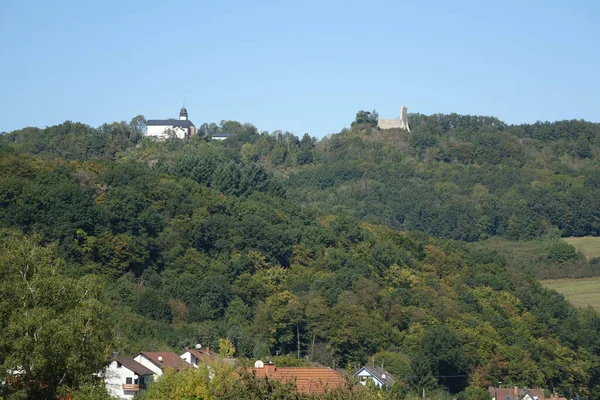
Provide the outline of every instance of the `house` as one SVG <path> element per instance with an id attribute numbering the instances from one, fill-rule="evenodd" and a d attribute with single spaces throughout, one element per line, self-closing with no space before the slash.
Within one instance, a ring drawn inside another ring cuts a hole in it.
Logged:
<path id="1" fill-rule="evenodd" d="M 107 392 L 113 397 L 120 399 L 130 399 L 140 391 L 145 389 L 147 383 L 153 376 L 154 372 L 140 363 L 129 357 L 120 357 L 116 354 L 115 356 L 104 372 L 104 379 Z"/>
<path id="2" fill-rule="evenodd" d="M 160 376 L 164 374 L 165 369 L 169 368 L 178 371 L 185 368 L 191 368 L 191 366 L 178 355 L 173 352 L 141 352 L 133 358 L 134 360 L 151 370 L 153 372 L 155 381 Z"/>
<path id="3" fill-rule="evenodd" d="M 215 140 L 224 140 L 234 136 L 233 134 L 223 133 L 217 133 L 212 135 L 212 139 Z"/>
<path id="4" fill-rule="evenodd" d="M 497 388 L 493 386 L 488 386 L 488 392 L 491 398 L 495 400 L 567 400 L 563 398 L 559 398 L 557 394 L 553 394 L 548 397 L 545 397 L 544 389 L 540 388 L 520 388 L 516 386 L 513 388 Z"/>
<path id="5" fill-rule="evenodd" d="M 366 385 L 368 381 L 372 381 L 377 387 L 391 387 L 393 384 L 395 379 L 389 372 L 385 371 L 382 367 L 376 366 L 364 366 L 355 373 L 354 376 L 357 377 L 362 385 Z"/>
<path id="6" fill-rule="evenodd" d="M 211 352 L 209 347 L 202 348 L 200 345 L 196 345 L 196 349 L 188 348 L 186 346 L 186 351 L 182 354 L 180 356 L 184 361 L 193 366 L 197 368 L 199 362 L 214 361 L 219 358 L 217 354 Z"/>
<path id="7" fill-rule="evenodd" d="M 184 107 L 180 110 L 179 119 L 149 120 L 146 123 L 147 128 L 146 132 L 146 136 L 154 138 L 158 140 L 165 140 L 169 138 L 176 137 L 182 139 L 188 139 L 196 133 L 196 127 L 188 118 L 188 114 L 187 109 Z"/>
<path id="8" fill-rule="evenodd" d="M 258 378 L 265 378 L 282 382 L 295 382 L 299 394 L 321 394 L 339 387 L 344 383 L 344 378 L 338 373 L 330 368 L 278 368 L 273 364 L 269 363 L 265 364 L 258 360 L 254 367 L 247 370 L 253 374 Z"/>

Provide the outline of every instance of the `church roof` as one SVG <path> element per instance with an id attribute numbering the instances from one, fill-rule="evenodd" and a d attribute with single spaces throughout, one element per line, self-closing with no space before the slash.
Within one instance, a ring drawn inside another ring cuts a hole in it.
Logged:
<path id="1" fill-rule="evenodd" d="M 189 120 L 167 119 L 163 119 L 165 120 L 147 120 L 146 125 L 149 126 L 170 126 L 177 127 L 188 128 L 195 125 Z"/>

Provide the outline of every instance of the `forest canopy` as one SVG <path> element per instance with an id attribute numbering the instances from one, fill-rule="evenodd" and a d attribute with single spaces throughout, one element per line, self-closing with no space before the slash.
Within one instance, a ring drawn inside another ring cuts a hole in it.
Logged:
<path id="1" fill-rule="evenodd" d="M 383 361 L 409 391 L 442 388 L 457 393 L 505 381 L 521 386 L 555 388 L 560 392 L 600 396 L 600 317 L 593 310 L 577 310 L 560 295 L 541 286 L 528 265 L 516 265 L 498 252 L 474 244 L 490 238 L 512 241 L 545 240 L 545 251 L 536 261 L 539 268 L 576 265 L 588 273 L 595 273 L 595 261 L 582 259 L 572 248 L 557 240 L 562 236 L 600 235 L 600 124 L 578 121 L 509 125 L 492 117 L 410 114 L 411 132 L 377 129 L 375 111 L 359 113 L 351 128 L 318 140 L 308 134 L 298 137 L 288 132 L 259 133 L 254 126 L 233 121 L 203 125 L 191 140 L 170 139 L 159 143 L 143 137 L 143 117 L 95 128 L 72 121 L 44 129 L 27 128 L 0 136 L 0 226 L 4 236 L 47 249 L 57 261 L 52 268 L 78 291 L 88 284 L 99 290 L 88 307 L 107 307 L 116 337 L 103 337 L 110 349 L 130 353 L 146 349 L 179 349 L 199 342 L 218 349 L 219 339 L 228 338 L 238 357 L 258 357 L 294 354 L 328 366 L 359 366 L 370 360 Z M 221 143 L 210 138 L 219 131 L 235 134 Z M 10 274 L 10 263 L 0 263 L 2 273 Z M 5 257 L 14 257 L 15 248 L 9 247 Z M 74 309 L 74 317 L 89 311 Z M 73 378 L 73 386 L 88 384 Z M 9 336 L 0 345 L 12 345 Z"/>

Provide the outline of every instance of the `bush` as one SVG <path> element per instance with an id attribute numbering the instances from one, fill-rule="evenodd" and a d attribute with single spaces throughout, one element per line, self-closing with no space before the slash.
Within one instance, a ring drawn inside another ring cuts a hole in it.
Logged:
<path id="1" fill-rule="evenodd" d="M 458 395 L 457 400 L 489 400 L 490 398 L 489 393 L 485 390 L 481 388 L 477 387 L 469 386 L 462 392 Z"/>
<path id="2" fill-rule="evenodd" d="M 563 241 L 556 241 L 551 244 L 548 249 L 547 257 L 549 261 L 554 262 L 565 262 L 573 260 L 577 258 L 577 253 L 575 247 Z"/>

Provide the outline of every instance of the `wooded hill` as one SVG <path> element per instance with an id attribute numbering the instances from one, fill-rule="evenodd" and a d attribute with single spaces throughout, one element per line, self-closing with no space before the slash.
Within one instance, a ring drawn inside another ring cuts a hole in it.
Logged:
<path id="1" fill-rule="evenodd" d="M 573 249 L 554 240 L 562 235 L 598 235 L 600 125 L 578 121 L 509 126 L 494 118 L 451 115 L 409 115 L 412 132 L 376 130 L 372 120 L 356 120 L 352 127 L 319 141 L 282 132 L 258 133 L 254 126 L 233 121 L 201 126 L 190 141 L 171 140 L 159 143 L 142 138 L 143 118 L 96 128 L 69 122 L 45 129 L 27 128 L 0 137 L 0 223 L 5 244 L 0 265 L 4 284 L 15 274 L 11 260 L 30 246 L 50 246 L 64 279 L 96 279 L 104 286 L 103 304 L 110 305 L 117 338 L 105 337 L 107 347 L 131 353 L 143 349 L 181 348 L 198 342 L 217 348 L 219 338 L 229 337 L 241 358 L 297 353 L 299 335 L 301 356 L 326 365 L 356 365 L 376 356 L 410 392 L 443 386 L 453 393 L 502 381 L 521 386 L 556 388 L 562 393 L 600 394 L 600 317 L 592 310 L 576 310 L 557 293 L 542 288 L 527 268 L 508 268 L 509 261 L 498 252 L 469 244 L 492 236 L 510 240 L 546 239 L 549 263 L 577 262 L 593 271 L 594 263 L 579 259 Z M 9 317 L 0 319 L 3 366 L 37 345 L 11 333 L 21 326 Z M 0 296 L 1 315 L 20 315 L 13 299 Z M 210 135 L 220 131 L 236 134 L 223 142 L 210 141 Z M 26 311 L 37 306 L 23 303 Z"/>

